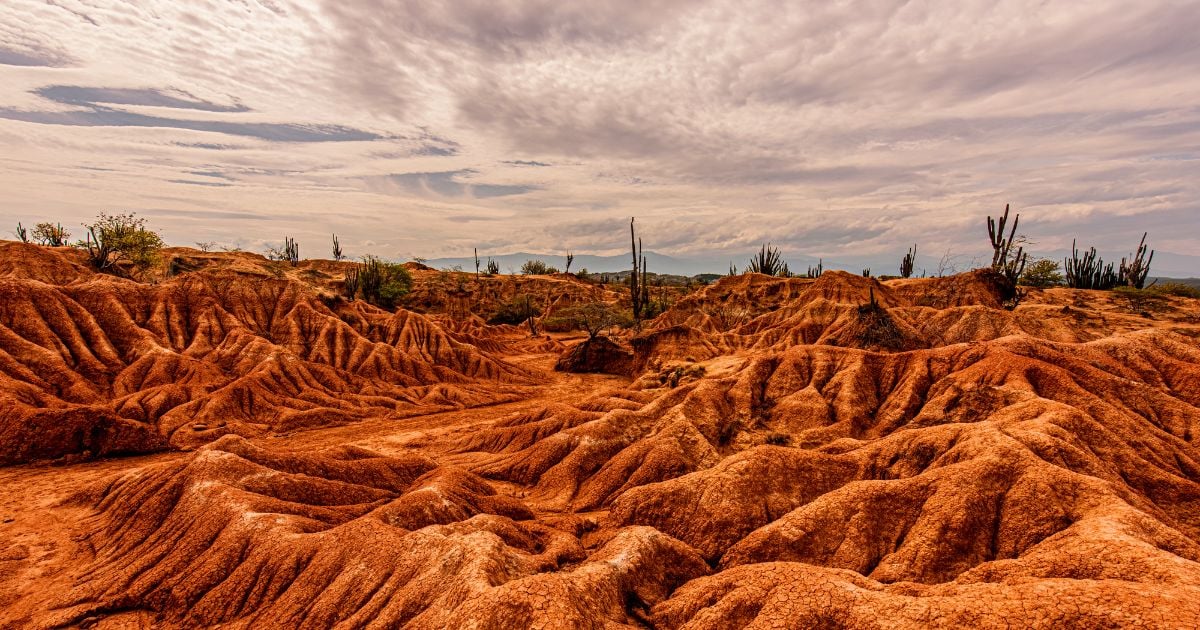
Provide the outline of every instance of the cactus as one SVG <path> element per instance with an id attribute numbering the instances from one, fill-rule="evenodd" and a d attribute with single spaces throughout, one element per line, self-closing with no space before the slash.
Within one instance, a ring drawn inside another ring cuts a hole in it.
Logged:
<path id="1" fill-rule="evenodd" d="M 486 272 L 485 271 L 486 275 L 491 276 L 497 275 L 499 272 L 499 267 L 498 263 L 489 257 L 488 261 L 485 268 Z"/>
<path id="2" fill-rule="evenodd" d="M 346 297 L 351 300 L 355 299 L 358 293 L 361 282 L 361 266 L 357 264 L 353 264 L 346 269 L 344 281 L 343 281 Z"/>
<path id="3" fill-rule="evenodd" d="M 817 266 L 809 266 L 806 275 L 809 278 L 818 278 L 822 275 L 823 271 L 823 259 L 819 259 Z"/>
<path id="4" fill-rule="evenodd" d="M 779 250 L 768 243 L 761 246 L 759 253 L 752 257 L 746 269 L 747 272 L 758 273 L 775 276 L 785 276 L 787 273 L 787 266 L 783 261 Z"/>
<path id="5" fill-rule="evenodd" d="M 862 271 L 862 276 L 866 278 L 870 278 L 871 276 L 871 269 L 869 268 L 864 268 Z"/>
<path id="6" fill-rule="evenodd" d="M 1067 286 L 1071 288 L 1090 289 L 1110 289 L 1117 285 L 1120 279 L 1118 275 L 1114 270 L 1112 263 L 1105 265 L 1102 259 L 1098 257 L 1094 246 L 1087 252 L 1081 256 L 1073 239 L 1072 248 L 1072 257 L 1064 259 L 1063 265 Z"/>
<path id="7" fill-rule="evenodd" d="M 26 228 L 25 229 L 19 221 L 16 229 L 15 235 L 21 242 L 28 243 L 28 234 Z"/>
<path id="8" fill-rule="evenodd" d="M 568 252 L 566 256 L 565 273 L 570 273 L 570 268 L 573 262 L 574 258 L 574 253 Z"/>
<path id="9" fill-rule="evenodd" d="M 902 278 L 908 278 L 912 277 L 914 270 L 915 257 L 917 252 L 917 246 L 915 243 L 914 245 L 903 258 L 900 267 L 900 274 Z"/>
<path id="10" fill-rule="evenodd" d="M 285 237 L 285 242 L 283 255 L 283 259 L 289 262 L 293 267 L 297 265 L 299 260 L 298 245 L 294 239 L 290 237 Z"/>
<path id="11" fill-rule="evenodd" d="M 1006 238 L 1004 233 L 1011 207 L 1006 203 L 1005 211 L 998 221 L 988 215 L 987 222 L 989 238 L 994 250 L 991 268 L 1004 276 L 1011 286 L 1015 288 L 1026 264 L 1028 256 L 1020 245 L 1014 256 L 1012 255 L 1011 248 L 1016 238 L 1016 231 L 1019 224 L 1019 214 L 1015 215 L 1011 230 Z"/>
<path id="12" fill-rule="evenodd" d="M 332 237 L 332 256 L 335 261 L 342 261 L 345 257 L 341 248 L 338 238 L 335 233 Z"/>
<path id="13" fill-rule="evenodd" d="M 643 253 L 641 240 L 635 236 L 634 218 L 631 218 L 630 228 L 631 234 L 632 264 L 632 273 L 630 277 L 631 301 L 631 308 L 635 325 L 640 327 L 640 323 L 645 309 L 649 302 L 648 289 L 646 278 L 646 260 Z"/>
<path id="14" fill-rule="evenodd" d="M 1135 254 L 1130 256 L 1128 264 L 1126 258 L 1122 258 L 1119 269 L 1119 283 L 1128 286 L 1140 289 L 1144 287 L 1154 252 L 1146 247 L 1145 240 L 1149 233 L 1144 233 Z M 1145 256 L 1149 252 L 1149 257 Z"/>

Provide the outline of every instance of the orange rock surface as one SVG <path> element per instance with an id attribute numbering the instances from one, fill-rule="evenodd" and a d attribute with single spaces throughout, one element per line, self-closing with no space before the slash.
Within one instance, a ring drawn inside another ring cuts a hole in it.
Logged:
<path id="1" fill-rule="evenodd" d="M 989 628 L 1200 628 L 1200 301 L 1172 297 L 1155 313 L 1134 312 L 1111 293 L 1062 289 L 1032 291 L 1015 311 L 1003 310 L 987 273 L 885 282 L 832 271 L 815 280 L 742 275 L 694 291 L 637 333 L 615 339 L 627 357 L 609 374 L 556 372 L 555 363 L 579 350 L 581 335 L 530 336 L 523 327 L 486 325 L 471 308 L 446 308 L 429 271 L 417 270 L 415 297 L 441 307 L 391 313 L 333 297 L 339 263 L 312 261 L 281 270 L 252 255 L 171 250 L 176 272 L 145 283 L 92 274 L 72 250 L 0 242 L 0 461 L 0 627 L 487 628 Z M 575 287 L 544 295 L 617 302 L 612 290 L 560 278 L 490 278 L 497 301 L 552 281 Z"/>

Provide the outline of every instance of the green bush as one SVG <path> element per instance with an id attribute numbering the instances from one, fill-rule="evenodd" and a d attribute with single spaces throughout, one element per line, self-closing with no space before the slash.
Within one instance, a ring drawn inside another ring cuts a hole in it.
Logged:
<path id="1" fill-rule="evenodd" d="M 1034 262 L 1026 268 L 1020 277 L 1019 284 L 1039 288 L 1045 288 L 1062 285 L 1064 281 L 1064 277 L 1060 269 L 1060 265 L 1057 261 L 1049 259 L 1042 259 Z"/>
<path id="2" fill-rule="evenodd" d="M 136 217 L 134 213 L 111 215 L 101 212 L 94 223 L 84 226 L 87 230 L 85 240 L 78 245 L 84 248 L 93 267 L 102 272 L 118 272 L 122 263 L 128 263 L 138 269 L 146 269 L 157 261 L 158 255 L 164 244 L 160 236 L 145 227 L 145 219 Z"/>
<path id="3" fill-rule="evenodd" d="M 521 273 L 528 275 L 546 275 L 560 273 L 557 269 L 548 265 L 543 261 L 534 259 L 526 261 L 521 268 Z"/>
<path id="4" fill-rule="evenodd" d="M 70 233 L 65 230 L 60 224 L 54 224 L 47 222 L 42 222 L 37 224 L 31 233 L 32 238 L 43 245 L 52 246 L 63 246 L 68 244 Z"/>
<path id="5" fill-rule="evenodd" d="M 359 290 L 366 301 L 382 308 L 392 308 L 408 294 L 412 285 L 412 278 L 408 271 L 402 264 L 388 262 L 372 255 L 364 257 L 356 277 Z"/>

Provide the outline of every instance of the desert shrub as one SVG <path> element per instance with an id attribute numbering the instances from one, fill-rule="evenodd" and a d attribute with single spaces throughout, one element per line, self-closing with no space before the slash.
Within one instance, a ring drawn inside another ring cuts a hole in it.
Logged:
<path id="1" fill-rule="evenodd" d="M 164 244 L 160 236 L 145 227 L 145 219 L 136 217 L 134 213 L 111 215 L 101 212 L 94 223 L 85 226 L 87 231 L 85 240 L 80 244 L 87 252 L 89 261 L 96 270 L 104 272 L 117 272 L 122 264 L 128 264 L 138 269 L 145 269 L 154 264 Z"/>
<path id="2" fill-rule="evenodd" d="M 518 325 L 533 317 L 539 317 L 541 313 L 536 308 L 531 297 L 527 295 L 516 295 L 508 301 L 500 305 L 489 317 L 487 321 L 490 324 L 503 324 Z"/>
<path id="3" fill-rule="evenodd" d="M 1166 296 L 1162 294 L 1149 289 L 1139 289 L 1129 286 L 1118 286 L 1113 289 L 1114 295 L 1125 301 L 1130 311 L 1137 313 L 1147 313 L 1162 310 L 1167 300 Z"/>
<path id="4" fill-rule="evenodd" d="M 528 260 L 521 266 L 521 273 L 528 275 L 546 275 L 558 273 L 557 269 L 540 260 L 535 259 L 533 260 Z"/>
<path id="5" fill-rule="evenodd" d="M 1200 289 L 1180 282 L 1167 282 L 1169 283 L 1155 284 L 1145 289 L 1154 293 L 1179 297 L 1196 298 L 1200 298 Z"/>
<path id="6" fill-rule="evenodd" d="M 627 313 L 613 305 L 601 302 L 595 302 L 572 307 L 565 309 L 543 322 L 543 328 L 549 331 L 582 330 L 588 333 L 590 339 L 594 339 L 607 329 L 618 325 L 627 326 L 632 324 L 632 319 Z"/>
<path id="7" fill-rule="evenodd" d="M 402 264 L 387 262 L 371 254 L 365 257 L 355 276 L 357 287 L 366 301 L 382 308 L 393 308 L 411 290 L 412 280 L 410 273 Z"/>
<path id="8" fill-rule="evenodd" d="M 1020 284 L 1040 288 L 1046 288 L 1063 284 L 1064 277 L 1060 269 L 1060 265 L 1057 261 L 1049 259 L 1042 259 L 1034 262 L 1026 268 L 1020 277 Z"/>
<path id="9" fill-rule="evenodd" d="M 791 439 L 789 435 L 783 433 L 773 432 L 766 437 L 766 443 L 770 445 L 782 446 L 786 446 L 790 445 Z"/>
<path id="10" fill-rule="evenodd" d="M 31 237 L 40 244 L 48 246 L 62 246 L 67 245 L 70 234 L 59 224 L 54 224 L 47 222 L 42 222 L 37 224 L 30 234 Z"/>

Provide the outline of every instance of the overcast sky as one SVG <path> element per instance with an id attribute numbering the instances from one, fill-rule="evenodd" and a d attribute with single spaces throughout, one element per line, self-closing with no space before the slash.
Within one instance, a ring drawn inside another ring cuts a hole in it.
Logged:
<path id="1" fill-rule="evenodd" d="M 50 219 L 72 228 L 101 210 L 138 212 L 176 245 L 208 240 L 257 250 L 293 234 L 309 256 L 326 255 L 328 233 L 337 231 L 347 251 L 403 258 L 514 251 L 615 253 L 626 247 L 628 217 L 637 215 L 648 249 L 681 256 L 741 255 L 767 239 L 803 255 L 900 254 L 915 241 L 927 251 L 986 249 L 985 216 L 1011 202 L 1036 250 L 1067 249 L 1073 237 L 1116 253 L 1131 250 L 1144 229 L 1158 251 L 1200 253 L 1200 2 L 1120 1 L 709 2 L 673 0 L 467 0 L 441 3 L 425 0 L 4 0 L 0 5 L 0 217 L 5 224 Z"/>

